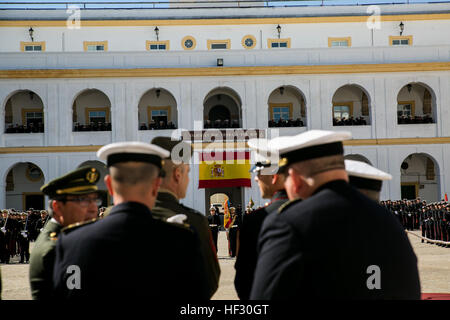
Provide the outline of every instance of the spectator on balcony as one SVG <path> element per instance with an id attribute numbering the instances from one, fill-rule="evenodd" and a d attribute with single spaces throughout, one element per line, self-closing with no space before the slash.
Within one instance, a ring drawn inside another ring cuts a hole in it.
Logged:
<path id="1" fill-rule="evenodd" d="M 170 121 L 167 126 L 168 126 L 168 129 L 176 129 L 176 128 L 175 124 L 171 121 Z"/>
<path id="2" fill-rule="evenodd" d="M 205 120 L 204 128 L 207 129 L 208 129 L 212 127 L 211 122 L 210 120 Z"/>
<path id="3" fill-rule="evenodd" d="M 41 122 L 39 122 L 38 125 L 38 132 L 43 133 L 44 131 L 44 124 Z"/>
<path id="4" fill-rule="evenodd" d="M 147 130 L 147 127 L 145 123 L 141 123 L 139 130 Z"/>
<path id="5" fill-rule="evenodd" d="M 111 131 L 112 129 L 111 123 L 107 122 L 105 124 L 105 130 L 107 131 Z"/>

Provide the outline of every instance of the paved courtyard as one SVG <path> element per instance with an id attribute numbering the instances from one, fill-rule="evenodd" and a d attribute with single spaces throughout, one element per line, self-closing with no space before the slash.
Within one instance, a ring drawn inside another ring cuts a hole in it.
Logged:
<path id="1" fill-rule="evenodd" d="M 443 248 L 432 244 L 421 243 L 420 239 L 412 235 L 408 235 L 417 255 L 421 281 L 422 292 L 427 293 L 450 293 L 450 248 Z M 27 300 L 31 299 L 28 277 L 29 264 L 18 264 L 19 258 L 15 257 L 10 265 L 1 264 L 2 282 L 2 298 L 6 300 Z M 232 300 L 237 299 L 233 281 L 235 272 L 234 268 L 235 258 L 228 258 L 227 248 L 227 244 L 225 232 L 220 232 L 218 248 L 219 246 L 218 256 L 221 268 L 221 277 L 218 291 L 213 297 L 214 300 Z M 31 250 L 32 250 L 34 243 L 31 243 Z M 419 234 L 419 232 L 414 233 Z"/>

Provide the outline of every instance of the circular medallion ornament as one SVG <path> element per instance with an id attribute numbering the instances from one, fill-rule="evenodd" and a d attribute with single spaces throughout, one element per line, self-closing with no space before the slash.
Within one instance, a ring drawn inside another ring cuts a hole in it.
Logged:
<path id="1" fill-rule="evenodd" d="M 43 174 L 41 170 L 36 166 L 35 165 L 30 163 L 31 164 L 28 164 L 26 171 L 26 176 L 29 180 L 34 182 L 39 181 L 43 178 Z"/>
<path id="2" fill-rule="evenodd" d="M 196 39 L 191 36 L 187 36 L 182 39 L 182 47 L 186 50 L 193 50 L 195 48 L 196 44 Z"/>
<path id="3" fill-rule="evenodd" d="M 246 49 L 251 49 L 255 47 L 256 43 L 256 38 L 254 36 L 250 35 L 247 35 L 243 37 L 242 42 L 242 46 Z"/>

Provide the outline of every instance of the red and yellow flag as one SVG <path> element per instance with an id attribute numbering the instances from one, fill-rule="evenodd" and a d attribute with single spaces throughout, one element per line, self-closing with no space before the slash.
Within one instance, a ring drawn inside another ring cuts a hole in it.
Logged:
<path id="1" fill-rule="evenodd" d="M 223 205 L 224 211 L 224 227 L 227 228 L 228 228 L 231 223 L 231 219 L 229 211 L 229 201 L 230 200 L 226 199 Z"/>
<path id="2" fill-rule="evenodd" d="M 199 188 L 210 188 L 233 187 L 251 187 L 250 160 L 250 152 L 246 151 L 247 152 L 203 152 L 200 154 L 199 177 Z"/>

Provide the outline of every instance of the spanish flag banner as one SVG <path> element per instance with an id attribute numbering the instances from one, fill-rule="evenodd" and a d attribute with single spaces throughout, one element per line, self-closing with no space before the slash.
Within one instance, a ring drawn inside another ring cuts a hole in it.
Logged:
<path id="1" fill-rule="evenodd" d="M 224 210 L 224 227 L 227 228 L 228 228 L 231 223 L 231 219 L 229 211 L 229 201 L 228 199 L 224 202 L 223 206 Z"/>
<path id="2" fill-rule="evenodd" d="M 203 152 L 199 154 L 200 161 L 199 168 L 199 188 L 210 188 L 233 187 L 251 187 L 250 160 L 250 152 L 246 151 L 240 152 Z"/>

